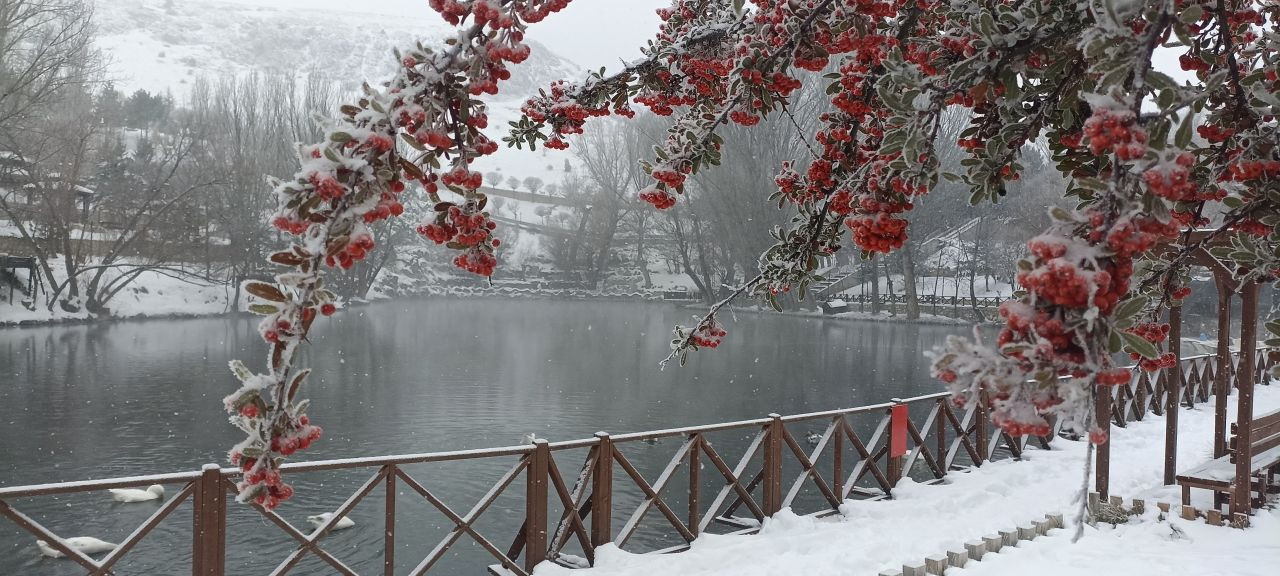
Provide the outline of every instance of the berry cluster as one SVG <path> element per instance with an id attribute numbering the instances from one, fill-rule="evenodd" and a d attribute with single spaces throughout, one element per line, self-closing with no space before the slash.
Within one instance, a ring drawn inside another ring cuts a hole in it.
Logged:
<path id="1" fill-rule="evenodd" d="M 1143 178 L 1152 193 L 1175 202 L 1191 202 L 1209 198 L 1203 198 L 1197 192 L 1197 186 L 1191 174 L 1191 170 L 1195 162 L 1194 154 L 1187 152 L 1178 153 L 1173 162 L 1165 162 L 1151 167 L 1143 172 Z"/>
<path id="2" fill-rule="evenodd" d="M 481 276 L 491 276 L 497 265 L 497 261 L 491 249 L 486 245 L 480 245 L 471 248 L 455 256 L 452 262 L 456 267 Z M 495 247 L 498 241 L 494 239 Z"/>
<path id="3" fill-rule="evenodd" d="M 1138 126 L 1133 112 L 1125 108 L 1098 107 L 1084 123 L 1083 134 L 1088 137 L 1090 152 L 1099 156 L 1112 151 L 1119 160 L 1130 161 L 1142 158 L 1147 150 L 1147 135 L 1145 130 Z"/>
<path id="4" fill-rule="evenodd" d="M 1139 369 L 1149 372 L 1153 372 L 1174 367 L 1178 361 L 1176 356 L 1172 353 L 1165 353 L 1156 358 L 1152 359 L 1143 357 L 1135 353 L 1131 353 L 1130 358 L 1138 362 Z"/>
<path id="5" fill-rule="evenodd" d="M 652 205 L 659 210 L 665 210 L 675 205 L 676 201 L 675 196 L 666 190 L 654 186 L 646 189 L 640 192 L 639 197 L 643 201 Z"/>
<path id="6" fill-rule="evenodd" d="M 862 215 L 852 216 L 846 219 L 845 223 L 852 231 L 852 239 L 859 248 L 868 252 L 889 253 L 901 247 L 907 239 L 907 220 L 894 217 L 887 213 L 882 212 L 869 215 Z"/>
<path id="7" fill-rule="evenodd" d="M 446 244 L 464 251 L 454 257 L 453 264 L 457 267 L 482 276 L 490 276 L 498 263 L 492 251 L 502 243 L 491 235 L 496 226 L 487 213 L 480 211 L 477 203 L 469 202 L 461 206 L 450 203 L 441 203 L 436 205 L 436 215 L 433 222 L 418 227 L 416 232 L 438 244 Z"/>
<path id="8" fill-rule="evenodd" d="M 325 257 L 325 264 L 330 267 L 339 267 L 343 269 L 351 269 L 356 261 L 363 260 L 366 255 L 374 249 L 375 245 L 372 235 L 366 231 L 346 238 L 341 237 L 332 239 L 331 244 Z"/>
<path id="9" fill-rule="evenodd" d="M 1115 368 L 1114 369 L 1104 370 L 1099 372 L 1096 377 L 1097 384 L 1107 386 L 1115 386 L 1126 385 L 1132 380 L 1132 374 L 1129 368 Z"/>
<path id="10" fill-rule="evenodd" d="M 697 347 L 714 349 L 719 346 L 726 332 L 713 318 L 709 318 L 700 324 L 689 336 L 690 342 Z"/>
<path id="11" fill-rule="evenodd" d="M 1142 323 L 1130 327 L 1126 331 L 1135 335 L 1154 344 L 1159 344 L 1164 342 L 1168 337 L 1171 328 L 1169 323 Z"/>

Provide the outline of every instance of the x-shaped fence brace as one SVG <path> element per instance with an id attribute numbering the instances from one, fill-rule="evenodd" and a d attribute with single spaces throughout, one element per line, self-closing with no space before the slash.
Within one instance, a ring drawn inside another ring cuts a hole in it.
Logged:
<path id="1" fill-rule="evenodd" d="M 100 561 L 95 560 L 86 554 L 72 547 L 62 538 L 36 520 L 20 511 L 4 500 L 0 500 L 0 513 L 7 517 L 16 524 L 45 542 L 51 547 L 87 569 L 89 574 L 93 576 L 113 574 L 112 568 L 152 530 L 191 495 L 195 486 L 194 482 L 188 482 L 176 495 L 167 501 L 132 532 L 112 551 Z"/>

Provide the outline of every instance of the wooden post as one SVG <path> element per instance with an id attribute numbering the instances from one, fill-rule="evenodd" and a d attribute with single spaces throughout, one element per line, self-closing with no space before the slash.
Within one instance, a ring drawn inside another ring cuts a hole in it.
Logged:
<path id="1" fill-rule="evenodd" d="M 1177 441 L 1179 401 L 1181 394 L 1181 348 L 1180 344 L 1181 334 L 1181 304 L 1175 300 L 1169 311 L 1170 335 L 1169 349 L 1176 358 L 1174 365 L 1165 371 L 1165 415 L 1166 421 L 1164 471 L 1164 485 L 1174 485 L 1176 478 Z"/>
<path id="2" fill-rule="evenodd" d="M 978 450 L 981 462 L 975 463 L 980 466 L 983 462 L 987 461 L 991 458 L 990 445 L 989 417 L 986 402 L 987 399 L 985 391 L 980 391 L 971 401 L 977 403 L 974 414 L 977 437 L 977 442 Z"/>
<path id="3" fill-rule="evenodd" d="M 947 453 L 946 434 L 946 428 L 947 422 L 944 411 L 950 407 L 943 404 L 950 402 L 949 398 L 940 398 L 937 402 L 937 411 L 935 419 L 937 447 L 936 458 L 944 476 L 949 472 Z"/>
<path id="4" fill-rule="evenodd" d="M 767 425 L 767 430 L 765 438 L 762 487 L 763 491 L 763 511 L 766 516 L 771 516 L 782 509 L 782 452 L 784 425 L 779 414 L 773 413 L 768 416 L 772 420 Z"/>
<path id="5" fill-rule="evenodd" d="M 1231 311 L 1231 299 L 1235 291 L 1227 279 L 1218 278 L 1215 272 L 1219 300 L 1218 309 L 1217 344 L 1216 354 L 1217 368 L 1214 385 L 1215 399 L 1214 411 L 1215 415 L 1214 457 L 1219 458 L 1226 454 L 1227 399 L 1230 391 L 1232 370 L 1230 346 Z"/>
<path id="6" fill-rule="evenodd" d="M 843 500 L 845 497 L 843 467 L 843 458 L 845 434 L 842 426 L 837 422 L 833 427 L 834 444 L 833 449 L 833 467 L 834 471 L 833 482 L 833 488 L 837 497 Z M 836 416 L 836 419 L 843 420 L 844 416 Z"/>
<path id="7" fill-rule="evenodd" d="M 1109 477 L 1111 418 L 1112 399 L 1111 395 L 1112 387 L 1095 387 L 1095 400 L 1096 426 L 1104 432 L 1107 440 L 1095 447 L 1095 491 L 1104 499 L 1108 497 L 1109 491 Z"/>
<path id="8" fill-rule="evenodd" d="M 395 550 L 396 502 L 396 474 L 397 466 L 393 464 L 388 464 L 385 482 L 385 508 L 384 531 L 384 576 L 394 576 L 395 570 L 394 554 Z"/>
<path id="9" fill-rule="evenodd" d="M 193 492 L 193 531 L 192 572 L 193 576 L 223 576 L 225 572 L 226 489 L 223 484 L 220 468 L 217 464 L 206 464 Z"/>
<path id="10" fill-rule="evenodd" d="M 1253 395 L 1255 368 L 1258 287 L 1257 282 L 1251 281 L 1242 287 L 1242 295 L 1239 369 L 1236 375 L 1238 394 L 1235 462 L 1236 466 L 1234 490 L 1230 498 L 1230 512 L 1234 514 L 1251 514 L 1251 469 L 1252 461 L 1251 432 L 1253 412 Z"/>
<path id="11" fill-rule="evenodd" d="M 699 535 L 700 513 L 700 470 L 699 453 L 701 445 L 701 435 L 695 433 L 690 437 L 689 466 L 688 526 L 689 530 L 695 537 Z"/>
<path id="12" fill-rule="evenodd" d="M 534 444 L 534 451 L 529 454 L 529 463 L 526 470 L 525 569 L 531 572 L 540 563 L 546 559 L 548 549 L 547 540 L 547 530 L 548 512 L 547 508 L 548 488 L 547 484 L 550 454 L 548 441 L 539 438 Z"/>
<path id="13" fill-rule="evenodd" d="M 598 440 L 596 457 L 592 477 L 591 537 L 591 543 L 593 547 L 599 547 L 612 541 L 611 517 L 612 503 L 613 446 L 609 433 L 598 431 L 595 435 Z"/>

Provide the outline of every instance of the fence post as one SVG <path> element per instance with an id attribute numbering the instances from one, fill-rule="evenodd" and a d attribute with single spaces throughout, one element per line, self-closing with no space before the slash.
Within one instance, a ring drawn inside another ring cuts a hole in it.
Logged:
<path id="1" fill-rule="evenodd" d="M 766 516 L 771 516 L 780 511 L 782 507 L 782 449 L 784 429 L 780 414 L 772 413 L 768 416 L 771 420 L 767 425 L 767 431 L 765 437 L 765 449 L 763 467 L 763 511 Z"/>
<path id="2" fill-rule="evenodd" d="M 990 436 L 988 412 L 986 401 L 987 397 L 985 390 L 980 390 L 971 401 L 976 402 L 974 418 L 976 419 L 975 428 L 977 435 L 978 450 L 981 461 L 976 463 L 979 467 L 983 463 L 989 461 L 991 454 L 990 445 Z"/>
<path id="3" fill-rule="evenodd" d="M 385 507 L 384 530 L 384 576 L 393 576 L 395 571 L 395 561 L 394 557 L 395 549 L 396 503 L 396 476 L 397 466 L 389 463 L 386 468 L 387 473 L 385 481 Z"/>
<path id="4" fill-rule="evenodd" d="M 1169 350 L 1175 354 L 1176 361 L 1172 367 L 1164 372 L 1165 378 L 1165 404 L 1164 408 L 1166 420 L 1165 440 L 1164 485 L 1174 485 L 1176 480 L 1176 467 L 1179 400 L 1182 394 L 1181 317 L 1181 305 L 1176 299 L 1169 308 L 1169 323 L 1171 327 L 1169 338 Z"/>
<path id="5" fill-rule="evenodd" d="M 547 552 L 548 490 L 547 484 L 550 454 L 548 441 L 539 438 L 534 444 L 534 451 L 530 453 L 526 474 L 525 569 L 532 572 L 534 567 L 546 559 Z"/>
<path id="6" fill-rule="evenodd" d="M 946 417 L 945 411 L 950 410 L 950 405 L 944 405 L 951 401 L 947 398 L 939 398 L 937 402 L 935 420 L 937 439 L 937 451 L 936 459 L 943 475 L 945 475 L 949 472 L 947 448 L 946 437 L 946 427 L 948 423 Z"/>
<path id="7" fill-rule="evenodd" d="M 689 440 L 691 444 L 689 452 L 688 475 L 689 484 L 688 507 L 688 527 L 695 537 L 700 534 L 700 460 L 699 455 L 702 437 L 699 433 L 691 434 Z"/>
<path id="8" fill-rule="evenodd" d="M 1109 497 L 1109 476 L 1111 421 L 1112 417 L 1112 391 L 1115 387 L 1103 386 L 1095 387 L 1095 400 L 1096 426 L 1104 433 L 1105 441 L 1095 446 L 1095 490 L 1104 501 Z"/>
<path id="9" fill-rule="evenodd" d="M 901 403 L 901 399 L 893 398 L 894 405 L 890 410 L 890 428 L 888 462 L 887 466 L 888 478 L 891 487 L 895 487 L 903 475 L 903 467 L 906 449 L 908 406 Z"/>
<path id="10" fill-rule="evenodd" d="M 833 466 L 834 470 L 833 483 L 833 488 L 837 496 L 841 501 L 845 498 L 843 466 L 843 458 L 845 433 L 842 427 L 844 416 L 840 415 L 835 417 L 836 421 L 833 424 L 833 434 L 834 438 L 833 455 Z"/>
<path id="11" fill-rule="evenodd" d="M 206 464 L 202 469 L 201 477 L 196 482 L 193 497 L 193 527 L 192 572 L 193 576 L 223 576 L 225 571 L 225 544 L 226 498 L 227 491 L 224 486 L 220 468 L 217 464 Z"/>
<path id="12" fill-rule="evenodd" d="M 612 509 L 613 446 L 609 433 L 598 431 L 595 435 L 598 440 L 596 457 L 592 477 L 591 540 L 592 547 L 598 547 L 608 543 L 612 540 L 611 515 Z"/>

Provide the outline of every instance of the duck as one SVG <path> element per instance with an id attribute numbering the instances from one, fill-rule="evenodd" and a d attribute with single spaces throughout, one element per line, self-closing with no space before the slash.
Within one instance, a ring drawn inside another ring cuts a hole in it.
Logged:
<path id="1" fill-rule="evenodd" d="M 806 441 L 811 445 L 816 446 L 820 442 L 822 438 L 822 434 L 815 431 L 809 431 L 806 436 Z"/>
<path id="2" fill-rule="evenodd" d="M 136 489 L 109 489 L 108 491 L 114 500 L 120 502 L 141 502 L 159 499 L 163 499 L 164 495 L 164 488 L 160 485 L 152 485 L 144 490 Z"/>
<path id="3" fill-rule="evenodd" d="M 659 443 L 659 439 L 650 437 L 651 438 L 646 438 L 642 439 L 642 443 L 649 445 L 655 445 Z"/>
<path id="4" fill-rule="evenodd" d="M 104 541 L 97 538 L 80 536 L 63 539 L 63 543 L 73 550 L 87 554 L 94 554 L 111 551 L 116 549 L 118 545 L 113 543 Z M 42 555 L 52 558 L 60 558 L 65 556 L 62 552 L 49 545 L 46 541 L 41 540 L 37 540 L 36 543 Z"/>
<path id="5" fill-rule="evenodd" d="M 334 515 L 330 511 L 316 515 L 308 516 L 307 521 L 314 527 L 318 529 Z M 331 531 L 340 530 L 350 528 L 355 526 L 354 520 L 344 515 L 331 527 Z"/>

